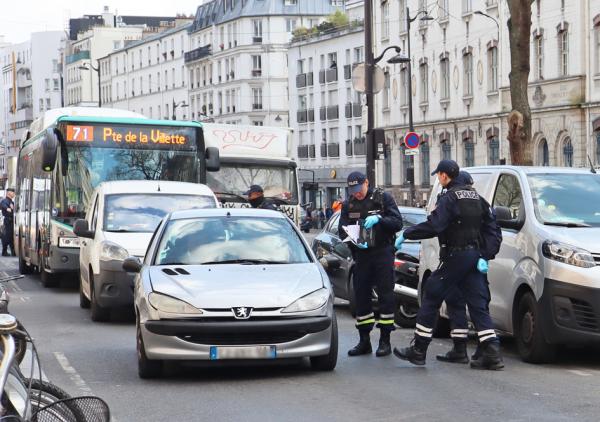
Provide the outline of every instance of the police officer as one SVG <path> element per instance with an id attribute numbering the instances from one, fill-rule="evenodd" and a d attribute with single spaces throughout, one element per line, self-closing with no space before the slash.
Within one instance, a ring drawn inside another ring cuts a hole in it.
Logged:
<path id="1" fill-rule="evenodd" d="M 405 239 L 425 239 L 438 236 L 441 246 L 441 265 L 428 277 L 421 306 L 418 313 L 414 339 L 410 346 L 401 349 L 395 348 L 394 353 L 398 358 L 407 360 L 416 365 L 425 365 L 427 347 L 431 341 L 434 324 L 443 301 L 457 289 L 461 292 L 468 306 L 471 318 L 477 330 L 482 352 L 477 367 L 484 369 L 500 369 L 504 367 L 499 348 L 499 340 L 494 330 L 488 308 L 489 291 L 484 276 L 480 270 L 484 266 L 482 254 L 481 234 L 483 226 L 491 226 L 494 218 L 489 206 L 485 205 L 475 190 L 468 186 L 461 186 L 455 180 L 459 175 L 459 165 L 451 160 L 442 160 L 432 174 L 437 176 L 441 185 L 449 191 L 440 197 L 436 207 L 428 217 L 427 221 L 409 228 L 396 240 L 396 247 L 400 248 Z"/>
<path id="2" fill-rule="evenodd" d="M 393 292 L 394 283 L 393 276 L 394 251 L 393 244 L 395 233 L 402 229 L 402 217 L 392 196 L 380 189 L 373 189 L 362 172 L 352 172 L 347 179 L 349 197 L 342 206 L 338 228 L 340 239 L 347 240 L 348 234 L 343 227 L 358 224 L 364 228 L 362 232 L 366 236 L 368 230 L 372 236 L 370 241 L 349 242 L 355 264 L 353 272 L 356 309 L 356 326 L 359 332 L 360 342 L 348 352 L 351 357 L 371 353 L 370 333 L 376 322 L 372 307 L 372 291 L 374 284 L 377 289 L 379 305 L 379 319 L 377 325 L 380 330 L 380 341 L 375 355 L 379 357 L 391 354 L 390 333 L 395 329 L 394 320 L 395 302 Z"/>
<path id="3" fill-rule="evenodd" d="M 249 189 L 245 194 L 248 198 L 248 201 L 253 208 L 265 209 L 274 210 L 278 210 L 277 206 L 269 200 L 264 197 L 264 193 L 263 188 L 259 185 L 251 185 Z"/>
<path id="4" fill-rule="evenodd" d="M 14 243 L 14 229 L 13 225 L 14 219 L 14 204 L 13 199 L 15 195 L 14 189 L 8 188 L 6 193 L 6 197 L 0 201 L 0 209 L 2 213 L 4 229 L 2 235 L 2 256 L 8 256 L 8 247 L 10 246 L 12 256 L 15 256 Z"/>

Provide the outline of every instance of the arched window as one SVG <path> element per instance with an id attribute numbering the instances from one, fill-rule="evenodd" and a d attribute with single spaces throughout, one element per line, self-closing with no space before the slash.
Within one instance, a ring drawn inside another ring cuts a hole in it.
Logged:
<path id="1" fill-rule="evenodd" d="M 600 131 L 596 132 L 596 164 L 599 165 L 600 163 Z"/>
<path id="2" fill-rule="evenodd" d="M 392 158 L 391 156 L 392 152 L 391 147 L 389 143 L 386 143 L 385 147 L 386 151 L 384 162 L 384 185 L 387 186 L 391 186 L 392 184 Z"/>
<path id="3" fill-rule="evenodd" d="M 431 172 L 430 165 L 430 150 L 428 142 L 426 142 L 421 145 L 420 149 L 421 161 L 421 169 L 422 173 L 421 182 L 422 186 L 429 186 L 431 177 L 430 172 Z M 599 138 L 600 140 L 600 135 Z"/>
<path id="4" fill-rule="evenodd" d="M 541 166 L 548 166 L 550 165 L 549 160 L 549 150 L 547 141 L 544 137 L 540 142 L 538 148 L 538 159 Z"/>
<path id="5" fill-rule="evenodd" d="M 563 144 L 563 165 L 567 167 L 573 167 L 573 148 L 571 140 L 568 136 L 564 141 Z"/>
<path id="6" fill-rule="evenodd" d="M 405 154 L 406 148 L 402 142 L 401 152 L 402 156 L 402 183 L 405 187 L 409 185 L 408 176 L 408 169 L 413 167 L 412 158 L 414 157 L 411 155 L 407 155 Z"/>
<path id="7" fill-rule="evenodd" d="M 474 148 L 474 143 L 469 139 L 468 139 L 464 141 L 464 157 L 465 167 L 471 167 L 475 165 Z"/>
<path id="8" fill-rule="evenodd" d="M 492 127 L 486 131 L 486 136 L 488 143 L 487 145 L 488 149 L 488 165 L 500 165 L 499 135 L 499 131 L 497 127 Z"/>
<path id="9" fill-rule="evenodd" d="M 448 140 L 447 142 L 442 143 L 441 147 L 442 151 L 442 159 L 451 159 L 451 146 Z"/>

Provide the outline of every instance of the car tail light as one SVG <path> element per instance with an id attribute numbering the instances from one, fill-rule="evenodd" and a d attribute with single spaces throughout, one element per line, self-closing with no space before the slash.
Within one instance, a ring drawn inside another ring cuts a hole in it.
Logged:
<path id="1" fill-rule="evenodd" d="M 396 258 L 394 261 L 394 269 L 399 269 L 405 265 L 406 263 L 406 261 L 402 260 Z"/>

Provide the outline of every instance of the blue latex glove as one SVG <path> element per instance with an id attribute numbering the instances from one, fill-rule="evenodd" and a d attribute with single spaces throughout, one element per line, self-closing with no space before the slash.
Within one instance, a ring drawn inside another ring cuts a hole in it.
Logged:
<path id="1" fill-rule="evenodd" d="M 481 258 L 480 257 L 477 263 L 477 270 L 483 274 L 487 274 L 488 270 L 488 264 L 487 260 Z"/>
<path id="2" fill-rule="evenodd" d="M 365 229 L 371 229 L 372 227 L 378 223 L 381 218 L 381 216 L 377 215 L 371 215 L 366 218 L 364 223 L 363 225 Z"/>
<path id="3" fill-rule="evenodd" d="M 365 242 L 361 244 L 357 244 L 357 247 L 361 249 L 367 249 L 368 247 L 368 246 L 367 242 Z"/>
<path id="4" fill-rule="evenodd" d="M 397 250 L 401 250 L 403 244 L 405 240 L 404 236 L 401 234 L 402 235 L 398 236 L 395 242 L 395 247 Z"/>

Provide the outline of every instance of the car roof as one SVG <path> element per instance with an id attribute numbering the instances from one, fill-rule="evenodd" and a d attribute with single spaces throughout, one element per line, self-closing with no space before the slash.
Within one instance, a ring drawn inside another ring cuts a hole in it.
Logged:
<path id="1" fill-rule="evenodd" d="M 129 180 L 127 181 L 112 181 L 100 183 L 96 189 L 103 194 L 125 194 L 148 193 L 163 194 L 167 195 L 172 194 L 187 194 L 194 195 L 215 196 L 210 188 L 203 184 L 190 183 L 186 182 L 163 181 L 149 180 Z"/>
<path id="2" fill-rule="evenodd" d="M 210 217 L 254 217 L 274 219 L 286 219 L 285 215 L 279 211 L 262 209 L 246 208 L 207 208 L 205 209 L 196 209 L 175 211 L 170 214 L 170 219 L 173 220 L 197 218 Z"/>
<path id="3" fill-rule="evenodd" d="M 402 213 L 413 214 L 426 214 L 426 210 L 422 208 L 412 207 L 398 206 L 398 210 Z"/>
<path id="4" fill-rule="evenodd" d="M 589 167 L 574 168 L 568 167 L 558 167 L 536 166 L 523 166 L 501 165 L 496 166 L 486 166 L 468 167 L 461 169 L 470 172 L 477 172 L 483 170 L 498 172 L 509 169 L 526 175 L 531 174 L 563 174 L 567 173 L 578 174 L 592 174 Z"/>

